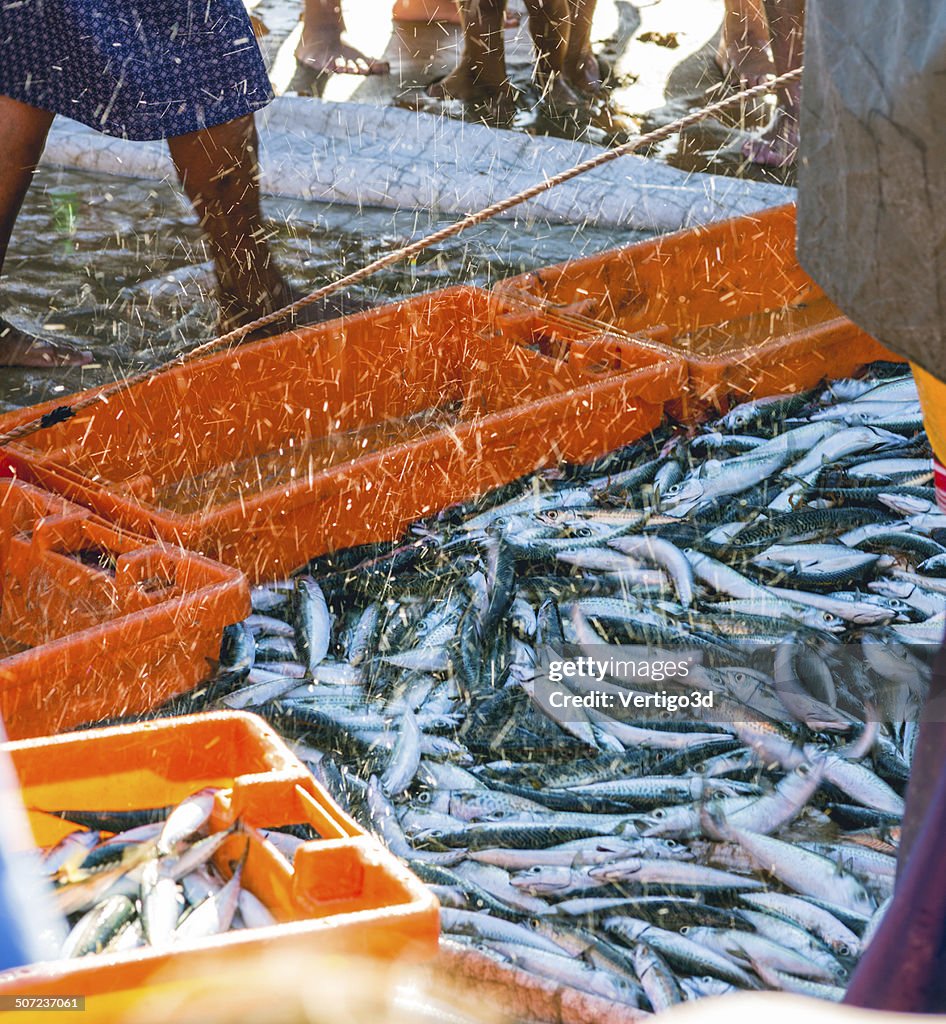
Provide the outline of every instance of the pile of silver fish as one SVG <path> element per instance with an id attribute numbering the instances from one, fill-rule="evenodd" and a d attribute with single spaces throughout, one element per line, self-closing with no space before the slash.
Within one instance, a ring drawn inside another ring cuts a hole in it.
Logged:
<path id="1" fill-rule="evenodd" d="M 188 797 L 175 807 L 142 811 L 98 811 L 58 810 L 52 813 L 77 827 L 43 855 L 42 867 L 53 884 L 56 903 L 72 925 L 59 954 L 65 959 L 99 953 L 117 953 L 145 946 L 164 949 L 180 943 L 193 943 L 236 928 L 261 927 L 277 923 L 271 913 L 242 882 L 243 860 L 234 861 L 229 879 L 221 876 L 211 859 L 238 829 L 209 832 L 207 826 L 213 808 L 215 789 L 204 789 Z"/>
<path id="2" fill-rule="evenodd" d="M 703 995 L 762 988 L 837 998 L 891 899 L 903 802 L 932 648 L 940 642 L 946 618 L 946 516 L 937 510 L 915 384 L 902 368 L 879 363 L 862 379 L 837 380 L 821 392 L 751 402 L 698 429 L 673 425 L 584 467 L 558 467 L 417 524 L 400 544 L 326 555 L 291 580 L 253 589 L 254 615 L 228 632 L 216 679 L 166 710 L 178 712 L 205 706 L 253 710 L 271 721 L 343 806 L 373 829 L 440 896 L 443 932 L 526 971 L 623 1004 L 654 1010 Z M 715 715 L 702 721 L 655 715 L 629 721 L 593 707 L 557 717 L 532 699 L 540 647 L 560 645 L 599 650 L 629 644 L 690 652 L 702 662 L 700 679 L 715 692 Z"/>

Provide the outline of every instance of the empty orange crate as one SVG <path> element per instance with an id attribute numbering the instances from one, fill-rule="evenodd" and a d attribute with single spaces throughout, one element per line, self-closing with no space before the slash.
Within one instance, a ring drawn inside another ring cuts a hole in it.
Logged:
<path id="1" fill-rule="evenodd" d="M 37 845 L 48 848 L 74 828 L 41 810 L 131 810 L 170 806 L 203 787 L 220 787 L 209 827 L 224 830 L 240 818 L 251 842 L 243 873 L 244 885 L 264 902 L 280 923 L 266 928 L 237 930 L 197 943 L 43 963 L 0 973 L 0 994 L 85 995 L 94 1020 L 112 1020 L 111 1011 L 124 1003 L 114 993 L 128 993 L 127 1002 L 146 997 L 149 987 L 179 972 L 209 974 L 243 956 L 307 955 L 327 951 L 424 960 L 436 954 L 440 915 L 435 897 L 386 850 L 342 811 L 264 721 L 249 713 L 229 712 L 190 716 L 6 744 L 19 780 Z M 309 823 L 321 838 L 301 845 L 291 865 L 255 829 Z M 236 834 L 217 854 L 216 865 L 228 876 L 228 862 L 242 853 L 244 840 Z"/>
<path id="2" fill-rule="evenodd" d="M 665 403 L 679 393 L 686 374 L 684 362 L 655 347 L 622 339 L 621 368 L 543 353 L 528 333 L 515 335 L 496 328 L 489 294 L 476 288 L 451 288 L 229 351 L 162 374 L 6 450 L 23 460 L 33 478 L 134 531 L 160 537 L 239 567 L 255 580 L 282 574 L 331 549 L 396 538 L 415 519 L 559 460 L 583 461 L 644 435 L 662 420 Z M 3 417 L 1 431 L 51 408 L 54 403 Z"/>
<path id="3" fill-rule="evenodd" d="M 826 377 L 841 377 L 876 359 L 899 359 L 845 318 L 800 267 L 795 254 L 795 206 L 788 205 L 571 261 L 501 281 L 492 291 L 514 323 L 525 309 L 542 312 L 552 325 L 567 323 L 573 330 L 600 331 L 660 342 L 688 360 L 690 398 L 704 408 L 725 409 L 731 402 L 810 388 Z"/>
<path id="4" fill-rule="evenodd" d="M 168 545 L 120 533 L 87 510 L 22 482 L 0 480 L 0 710 L 10 738 L 42 735 L 103 718 L 144 711 L 193 686 L 210 673 L 208 660 L 218 658 L 223 627 L 246 616 L 250 608 L 248 584 L 242 573 Z"/>

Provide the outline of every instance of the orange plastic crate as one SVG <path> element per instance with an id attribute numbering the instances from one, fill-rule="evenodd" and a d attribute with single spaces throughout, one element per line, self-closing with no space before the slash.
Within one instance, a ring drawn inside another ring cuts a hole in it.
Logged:
<path id="1" fill-rule="evenodd" d="M 52 845 L 73 828 L 40 809 L 134 810 L 171 805 L 205 786 L 221 787 L 209 826 L 218 831 L 241 819 L 251 841 L 244 869 L 244 885 L 265 903 L 280 923 L 266 928 L 238 930 L 203 941 L 160 950 L 147 949 L 39 964 L 0 973 L 0 994 L 85 995 L 94 1021 L 106 1020 L 179 974 L 208 975 L 244 957 L 340 952 L 387 958 L 428 959 L 436 953 L 439 934 L 439 907 L 432 893 L 336 805 L 266 723 L 249 713 L 231 712 L 191 716 L 5 744 L 21 784 L 37 846 Z M 309 823 L 321 838 L 301 845 L 291 866 L 255 829 Z M 228 861 L 242 853 L 244 839 L 234 835 L 216 856 L 218 868 L 228 875 Z"/>
<path id="2" fill-rule="evenodd" d="M 60 425 L 44 429 L 7 449 L 36 480 L 131 530 L 160 537 L 238 567 L 256 580 L 282 574 L 331 549 L 397 538 L 413 520 L 559 460 L 583 461 L 640 437 L 661 422 L 666 402 L 679 393 L 686 371 L 683 361 L 656 347 L 621 340 L 621 370 L 565 354 L 544 354 L 520 323 L 514 333 L 497 328 L 489 294 L 476 288 L 451 288 L 240 348 L 159 375 Z M 3 417 L 1 431 L 53 407 L 54 403 Z"/>
<path id="3" fill-rule="evenodd" d="M 248 583 L 242 573 L 174 547 L 119 532 L 87 510 L 22 482 L 0 480 L 0 711 L 10 738 L 42 735 L 103 718 L 141 712 L 191 688 L 210 673 L 209 661 L 218 657 L 223 626 L 246 617 L 250 608 Z"/>
<path id="4" fill-rule="evenodd" d="M 578 259 L 498 282 L 493 293 L 513 324 L 528 310 L 545 317 L 550 326 L 568 324 L 572 330 L 606 331 L 631 339 L 656 341 L 687 359 L 692 413 L 709 408 L 724 409 L 734 401 L 808 389 L 827 377 L 841 377 L 872 361 L 900 359 L 845 318 L 801 268 L 795 255 L 796 215 L 792 204 Z"/>

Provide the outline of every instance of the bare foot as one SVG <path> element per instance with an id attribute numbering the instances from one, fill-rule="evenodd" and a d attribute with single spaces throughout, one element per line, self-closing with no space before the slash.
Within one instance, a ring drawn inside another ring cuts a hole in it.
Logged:
<path id="1" fill-rule="evenodd" d="M 537 84 L 541 90 L 540 101 L 552 116 L 563 116 L 574 112 L 585 105 L 581 97 L 569 84 L 562 74 L 552 74 L 545 82 L 537 81 Z"/>
<path id="2" fill-rule="evenodd" d="M 752 87 L 763 82 L 775 71 L 769 52 L 770 37 L 768 23 L 760 0 L 726 0 L 725 14 L 721 29 L 716 61 L 724 76 L 731 79 L 743 88 Z"/>
<path id="3" fill-rule="evenodd" d="M 799 138 L 799 123 L 795 115 L 778 106 L 770 123 L 762 133 L 746 140 L 742 147 L 743 155 L 753 163 L 765 166 L 778 167 L 786 167 L 794 163 L 797 157 Z"/>
<path id="4" fill-rule="evenodd" d="M 273 268 L 272 273 L 267 267 L 267 280 L 264 291 L 259 292 L 254 296 L 252 308 L 247 307 L 246 297 L 235 294 L 221 293 L 218 297 L 220 309 L 218 321 L 218 333 L 223 334 L 256 320 L 292 303 L 295 297 L 290 287 L 280 273 Z M 260 331 L 251 333 L 245 340 L 259 338 L 275 332 L 270 328 L 264 328 Z"/>
<path id="5" fill-rule="evenodd" d="M 392 12 L 392 20 L 396 22 L 431 24 L 437 22 L 458 25 L 462 24 L 456 0 L 395 0 Z M 504 29 L 514 29 L 520 25 L 521 18 L 518 12 L 506 11 L 504 15 Z"/>
<path id="6" fill-rule="evenodd" d="M 604 89 L 603 76 L 598 60 L 594 54 L 589 51 L 574 58 L 568 57 L 565 63 L 565 73 L 569 84 L 581 93 L 594 96 L 602 93 Z"/>
<path id="7" fill-rule="evenodd" d="M 450 75 L 432 82 L 422 90 L 425 97 L 438 102 L 455 101 L 461 103 L 467 115 L 496 127 L 511 127 L 517 112 L 516 92 L 507 79 L 499 87 L 483 85 L 482 79 L 474 81 L 462 63 Z"/>
<path id="8" fill-rule="evenodd" d="M 43 368 L 86 365 L 93 361 L 93 354 L 88 351 L 80 351 L 68 346 L 24 333 L 0 317 L 0 365 Z"/>
<path id="9" fill-rule="evenodd" d="M 267 326 L 252 332 L 242 339 L 243 342 L 259 341 L 305 327 L 317 325 L 327 321 L 351 315 L 368 308 L 365 302 L 355 299 L 347 293 L 331 295 L 286 314 Z M 303 295 L 289 288 L 285 294 L 273 308 L 281 308 L 300 299 Z M 253 316 L 245 315 L 242 322 L 246 323 L 263 315 L 259 310 Z M 233 329 L 238 325 L 234 322 L 229 329 Z"/>
<path id="10" fill-rule="evenodd" d="M 482 75 L 474 77 L 469 68 L 462 62 L 449 74 L 443 78 L 432 82 L 424 89 L 428 96 L 435 99 L 454 99 L 469 102 L 490 102 L 507 100 L 513 102 L 512 88 L 508 80 L 494 81 Z"/>
<path id="11" fill-rule="evenodd" d="M 390 68 L 389 62 L 367 57 L 357 49 L 343 42 L 339 33 L 332 31 L 315 29 L 307 30 L 304 26 L 302 37 L 295 53 L 295 61 L 317 74 L 347 74 L 364 76 L 389 74 Z"/>

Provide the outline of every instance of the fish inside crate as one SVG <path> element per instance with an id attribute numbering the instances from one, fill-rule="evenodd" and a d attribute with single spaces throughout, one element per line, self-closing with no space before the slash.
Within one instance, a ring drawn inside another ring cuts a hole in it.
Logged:
<path id="1" fill-rule="evenodd" d="M 140 989 L 183 969 L 211 975 L 242 957 L 276 951 L 291 956 L 343 950 L 385 958 L 428 959 L 437 946 L 437 911 L 435 898 L 336 805 L 267 725 L 253 715 L 229 712 L 129 725 L 6 744 L 18 775 L 36 843 L 43 851 L 42 867 L 54 886 L 54 898 L 70 924 L 57 958 L 0 975 L 0 994 L 84 992 L 93 1010 L 111 1004 L 95 1000 L 121 990 Z"/>

